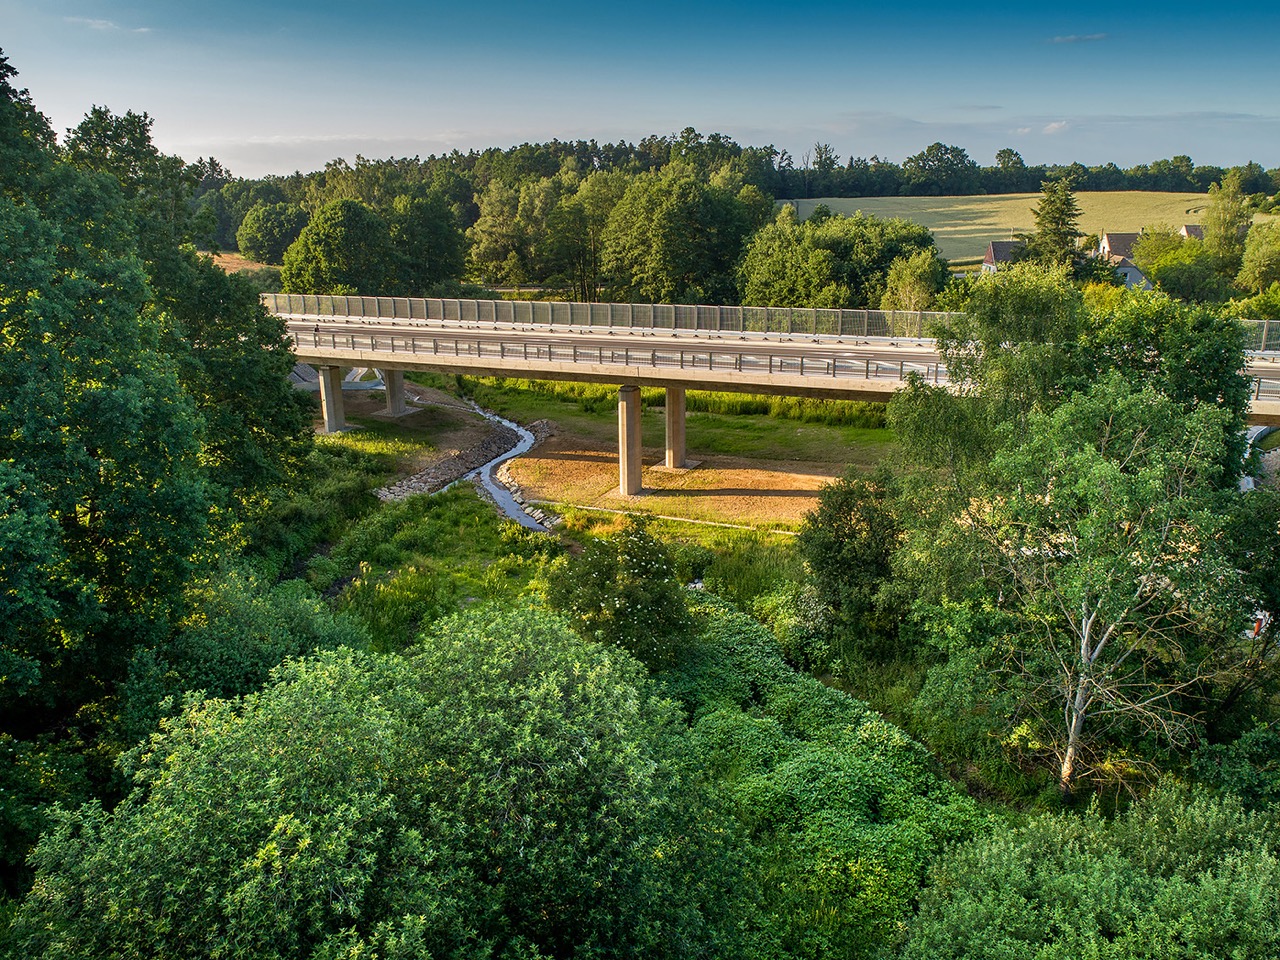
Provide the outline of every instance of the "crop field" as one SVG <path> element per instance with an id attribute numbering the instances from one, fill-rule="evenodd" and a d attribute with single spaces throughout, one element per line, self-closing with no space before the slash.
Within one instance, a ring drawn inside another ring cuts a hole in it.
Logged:
<path id="1" fill-rule="evenodd" d="M 930 228 L 943 255 L 950 260 L 981 260 L 991 239 L 1009 239 L 1013 234 L 1029 232 L 1033 226 L 1032 211 L 1039 202 L 1040 193 L 981 196 L 949 197 L 886 197 L 834 198 L 786 201 L 795 204 L 800 217 L 807 217 L 817 204 L 824 203 L 835 213 L 850 214 L 859 211 L 882 218 L 903 217 Z M 1087 234 L 1105 231 L 1132 232 L 1161 222 L 1176 228 L 1187 223 L 1199 223 L 1209 200 L 1207 194 L 1136 191 L 1084 192 L 1074 194 L 1082 212 L 1080 228 Z"/>

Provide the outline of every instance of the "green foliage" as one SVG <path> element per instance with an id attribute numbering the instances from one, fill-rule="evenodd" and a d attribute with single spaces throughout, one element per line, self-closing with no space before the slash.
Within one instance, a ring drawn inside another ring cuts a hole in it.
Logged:
<path id="1" fill-rule="evenodd" d="M 1232 504 L 1218 486 L 1221 469 L 1214 459 L 1221 449 L 1227 416 L 1206 405 L 1188 413 L 1152 389 L 1135 390 L 1113 374 L 1049 414 L 1031 417 L 1023 440 L 1002 446 L 993 461 L 986 496 L 976 496 L 958 518 L 982 545 L 986 591 L 1013 620 L 994 640 L 1031 742 L 1060 763 L 1062 789 L 1069 793 L 1089 754 L 1107 728 L 1150 730 L 1177 746 L 1190 740 L 1192 708 L 1182 700 L 1187 686 L 1226 667 L 1245 652 L 1232 649 L 1252 601 L 1240 590 L 1222 527 Z"/>
<path id="2" fill-rule="evenodd" d="M 789 664 L 799 670 L 816 674 L 824 674 L 837 671 L 841 665 L 833 663 L 830 615 L 829 610 L 812 587 L 805 587 L 795 583 L 782 583 L 771 592 L 757 596 L 750 605 L 750 614 L 771 630 L 778 642 L 782 655 Z"/>
<path id="3" fill-rule="evenodd" d="M 386 215 L 389 225 L 391 242 L 397 257 L 397 275 L 394 285 L 404 296 L 430 296 L 439 285 L 460 280 L 465 264 L 465 238 L 445 197 L 438 192 L 432 191 L 423 196 L 397 196 Z"/>
<path id="4" fill-rule="evenodd" d="M 597 956 L 631 951 L 648 956 L 737 955 L 732 918 L 736 873 L 722 829 L 685 765 L 686 739 L 674 708 L 656 696 L 639 666 L 618 650 L 580 643 L 557 621 L 530 612 L 490 613 L 445 624 L 413 661 L 340 651 L 283 666 L 272 686 L 239 702 L 193 702 L 129 761 L 134 790 L 111 813 L 94 804 L 63 813 L 36 853 L 37 882 L 17 918 L 16 941 L 31 956 L 181 955 L 474 957 Z"/>
<path id="5" fill-rule="evenodd" d="M 756 598 L 775 590 L 779 584 L 801 580 L 804 574 L 802 563 L 794 550 L 779 545 L 777 541 L 756 531 L 740 531 L 732 534 L 717 542 L 714 557 L 703 573 L 705 589 L 733 602 L 739 609 L 750 610 Z"/>
<path id="6" fill-rule="evenodd" d="M 1247 809 L 1276 808 L 1280 801 L 1280 730 L 1273 724 L 1257 724 L 1232 742 L 1221 744 L 1205 744 L 1192 757 L 1192 768 L 1198 779 L 1207 784 L 1234 794 Z"/>
<path id="7" fill-rule="evenodd" d="M 726 304 L 737 302 L 734 269 L 744 241 L 757 224 L 752 221 L 753 204 L 743 204 L 730 190 L 702 183 L 685 170 L 674 168 L 661 175 L 642 175 L 633 180 L 611 212 L 603 237 L 602 271 L 608 278 L 607 289 L 612 297 L 623 302 Z"/>
<path id="8" fill-rule="evenodd" d="M 831 308 L 869 308 L 879 306 L 885 294 L 887 275 L 896 259 L 933 251 L 933 237 L 926 228 L 899 218 L 884 220 L 858 213 L 850 217 L 838 216 L 796 224 L 793 209 L 786 207 L 774 222 L 758 230 L 748 245 L 738 273 L 743 303 L 753 305 Z"/>
<path id="9" fill-rule="evenodd" d="M 1066 177 L 1041 183 L 1041 200 L 1033 212 L 1035 228 L 1031 234 L 1021 238 L 1025 241 L 1021 256 L 1045 265 L 1068 265 L 1078 256 L 1076 242 L 1083 235 L 1078 226 L 1081 211 L 1072 191 L 1072 181 Z"/>
<path id="10" fill-rule="evenodd" d="M 1075 345 L 1084 317 L 1082 298 L 1063 269 L 1048 270 L 1036 264 L 1018 264 L 1007 270 L 985 275 L 971 285 L 964 315 L 943 325 L 934 333 L 952 384 L 956 386 L 962 399 L 953 405 L 955 416 L 972 419 L 967 442 L 980 451 L 984 436 L 996 423 L 1021 422 L 1033 411 L 1051 410 L 1080 375 Z M 917 388 L 911 396 L 890 402 L 891 423 L 897 406 L 896 429 L 903 433 L 909 444 L 932 458 L 939 456 L 938 441 L 945 438 L 926 436 L 923 423 L 914 424 L 908 416 L 921 389 Z M 965 397 L 976 397 L 976 403 L 963 403 Z"/>
<path id="11" fill-rule="evenodd" d="M 591 540 L 580 558 L 559 560 L 546 571 L 545 586 L 546 599 L 553 609 L 564 612 L 584 638 L 624 647 L 652 669 L 660 669 L 672 663 L 685 636 L 689 622 L 684 592 L 674 575 L 671 557 L 664 545 L 645 530 L 643 520 L 631 516 L 621 531 L 611 538 Z"/>
<path id="12" fill-rule="evenodd" d="M 1280 870 L 1274 851 L 1279 827 L 1275 819 L 1244 813 L 1237 802 L 1210 798 L 1166 785 L 1112 822 L 1096 814 L 1043 816 L 1021 828 L 997 831 L 954 850 L 939 863 L 902 956 L 908 960 L 943 958 L 1035 958 L 1097 957 L 1101 960 L 1135 960 L 1139 958 L 1272 957 L 1280 950 L 1280 905 L 1274 893 Z"/>
<path id="13" fill-rule="evenodd" d="M 1238 476 L 1244 451 L 1244 435 L 1250 399 L 1250 384 L 1243 371 L 1244 333 L 1235 321 L 1202 308 L 1183 305 L 1157 293 L 1131 290 L 1120 296 L 1113 307 L 1093 312 L 1082 339 L 1095 375 L 1112 368 L 1119 371 L 1131 384 L 1150 386 L 1188 409 L 1200 404 L 1218 407 L 1228 415 L 1229 422 L 1219 457 L 1224 484 L 1233 484 Z"/>
<path id="14" fill-rule="evenodd" d="M 1208 192 L 1209 201 L 1203 217 L 1204 246 L 1219 274 L 1228 279 L 1234 278 L 1240 270 L 1245 246 L 1245 236 L 1252 219 L 1248 198 L 1243 191 L 1241 171 L 1232 170 L 1219 182 L 1210 186 Z"/>
<path id="15" fill-rule="evenodd" d="M 933 309 L 935 297 L 944 287 L 949 277 L 946 261 L 941 258 L 935 249 L 927 249 L 896 258 L 889 266 L 885 282 L 885 292 L 880 303 L 881 310 L 925 311 Z"/>
<path id="16" fill-rule="evenodd" d="M 1255 223 L 1250 227 L 1244 246 L 1241 268 L 1236 279 L 1237 284 L 1250 293 L 1259 294 L 1280 281 L 1280 223 L 1271 221 Z"/>
<path id="17" fill-rule="evenodd" d="M 161 700 L 180 701 L 185 692 L 198 690 L 211 697 L 230 698 L 254 692 L 266 682 L 271 671 L 287 659 L 342 646 L 365 647 L 369 642 L 358 624 L 347 617 L 335 614 L 300 581 L 288 581 L 272 586 L 243 571 L 233 569 L 192 584 L 188 592 L 187 612 L 174 635 L 160 644 L 138 651 L 130 664 L 128 680 L 122 685 L 120 740 L 131 745 L 153 732 L 162 713 Z"/>
<path id="18" fill-rule="evenodd" d="M 752 844 L 755 880 L 763 895 L 754 920 L 757 939 L 777 956 L 868 957 L 882 955 L 898 942 L 929 862 L 947 843 L 969 835 L 980 820 L 971 802 L 955 793 L 938 775 L 926 751 L 856 700 L 788 669 L 765 628 L 710 601 L 696 608 L 701 628 L 696 642 L 668 681 L 694 713 L 693 744 L 699 762 L 719 780 L 724 797 L 738 817 Z"/>
<path id="19" fill-rule="evenodd" d="M 284 203 L 267 204 L 259 202 L 250 208 L 242 220 L 236 235 L 237 248 L 242 255 L 250 260 L 279 265 L 283 262 L 284 254 L 297 238 L 310 219 L 300 207 Z"/>
<path id="20" fill-rule="evenodd" d="M 1230 291 L 1228 279 L 1220 273 L 1212 252 L 1200 240 L 1188 239 L 1175 248 L 1151 260 L 1142 268 L 1147 277 L 1162 291 L 1181 300 L 1194 303 L 1219 303 L 1226 299 Z"/>
<path id="21" fill-rule="evenodd" d="M 881 659 L 890 652 L 901 652 L 895 641 L 902 612 L 890 585 L 892 555 L 901 540 L 901 528 L 891 502 L 891 492 L 883 482 L 848 476 L 823 487 L 817 509 L 806 516 L 797 544 L 805 561 L 817 595 L 833 612 L 840 632 L 844 635 L 843 651 L 854 658 Z"/>
<path id="22" fill-rule="evenodd" d="M 376 213 L 355 200 L 335 200 L 318 211 L 285 253 L 282 272 L 283 289 L 288 293 L 385 295 L 393 291 L 395 258 L 388 224 Z"/>

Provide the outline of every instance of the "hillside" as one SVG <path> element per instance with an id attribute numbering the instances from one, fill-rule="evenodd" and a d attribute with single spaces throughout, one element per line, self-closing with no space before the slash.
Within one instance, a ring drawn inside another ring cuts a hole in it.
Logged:
<path id="1" fill-rule="evenodd" d="M 880 217 L 903 217 L 925 225 L 934 233 L 943 256 L 955 260 L 983 257 L 989 240 L 1007 238 L 1018 232 L 1029 232 L 1032 226 L 1032 212 L 1040 198 L 1040 193 L 980 196 L 825 198 L 793 201 L 801 218 L 807 217 L 818 204 L 824 203 L 835 213 L 850 214 L 859 211 Z M 1108 231 L 1137 231 L 1144 226 L 1162 222 L 1175 226 L 1199 221 L 1208 202 L 1207 194 L 1124 191 L 1116 192 L 1080 192 L 1075 194 L 1082 211 L 1080 226 L 1087 234 Z"/>

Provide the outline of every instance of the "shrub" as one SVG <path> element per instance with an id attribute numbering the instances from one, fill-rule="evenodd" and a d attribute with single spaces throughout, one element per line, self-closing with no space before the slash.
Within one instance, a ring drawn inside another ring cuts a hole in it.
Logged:
<path id="1" fill-rule="evenodd" d="M 273 685 L 240 701 L 193 702 L 130 760 L 133 792 L 110 813 L 95 803 L 62 813 L 33 856 L 38 878 L 15 923 L 15 938 L 25 956 L 421 957 L 687 956 L 741 954 L 734 922 L 740 884 L 723 823 L 708 807 L 684 758 L 689 750 L 677 710 L 658 696 L 637 663 L 617 649 L 582 643 L 555 619 L 528 611 L 487 612 L 444 624 L 415 660 L 339 651 L 282 666 Z"/>
<path id="2" fill-rule="evenodd" d="M 1236 799 L 1218 800 L 1165 785 L 1112 822 L 1098 815 L 1045 815 L 1019 829 L 998 831 L 953 850 L 938 864 L 903 955 L 906 960 L 1025 958 L 1032 960 L 1073 957 L 1125 960 L 1215 957 L 1276 957 L 1280 951 L 1280 865 L 1274 853 L 1280 821 L 1244 812 Z"/>
<path id="3" fill-rule="evenodd" d="M 614 537 L 592 540 L 577 560 L 562 559 L 552 565 L 546 578 L 545 595 L 552 608 L 565 613 L 583 637 L 623 647 L 655 670 L 671 664 L 688 628 L 689 618 L 684 593 L 675 578 L 673 564 L 665 547 L 645 530 L 644 520 L 632 517 Z"/>

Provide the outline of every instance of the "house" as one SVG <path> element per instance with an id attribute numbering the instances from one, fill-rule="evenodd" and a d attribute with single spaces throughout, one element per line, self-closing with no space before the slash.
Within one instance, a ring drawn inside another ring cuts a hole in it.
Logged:
<path id="1" fill-rule="evenodd" d="M 1010 264 L 1014 261 L 1017 251 L 1023 246 L 1023 242 L 1019 240 L 996 240 L 990 242 L 981 267 L 983 273 L 993 273 Z"/>
<path id="2" fill-rule="evenodd" d="M 1100 238 L 1098 254 L 1109 258 L 1115 256 L 1122 258 L 1131 258 L 1134 245 L 1142 233 L 1113 233 L 1103 232 Z"/>
<path id="3" fill-rule="evenodd" d="M 1187 224 L 1180 227 L 1179 234 L 1185 239 L 1194 239 L 1204 241 L 1204 233 L 1203 226 L 1199 224 Z"/>
<path id="4" fill-rule="evenodd" d="M 1123 281 L 1126 287 L 1148 290 L 1154 287 L 1131 259 L 1133 248 L 1141 233 L 1114 233 L 1102 232 L 1096 256 L 1106 259 Z"/>

